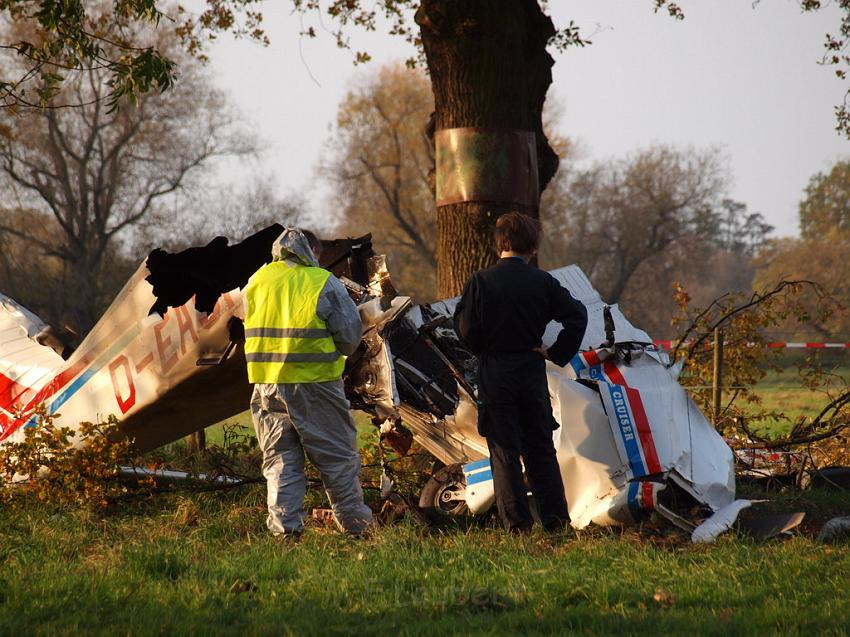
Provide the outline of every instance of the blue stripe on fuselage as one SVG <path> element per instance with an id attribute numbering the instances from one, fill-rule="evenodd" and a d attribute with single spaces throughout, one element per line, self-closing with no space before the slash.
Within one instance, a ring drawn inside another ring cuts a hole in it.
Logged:
<path id="1" fill-rule="evenodd" d="M 88 382 L 94 376 L 121 350 L 141 332 L 141 326 L 137 323 L 132 327 L 119 339 L 93 362 L 90 367 L 83 372 L 65 389 L 54 397 L 47 407 L 47 413 L 53 414 Z M 37 426 L 36 417 L 32 417 L 24 427 L 29 428 Z"/>
<path id="2" fill-rule="evenodd" d="M 466 480 L 467 486 L 468 486 L 482 482 L 490 481 L 493 479 L 492 470 L 487 470 L 481 472 L 470 475 L 467 476 Z"/>
<path id="3" fill-rule="evenodd" d="M 647 474 L 641 454 L 637 430 L 631 415 L 625 390 L 622 386 L 606 384 L 604 385 L 609 393 L 614 410 L 614 414 L 626 451 L 629 463 L 634 477 L 641 477 Z"/>
<path id="4" fill-rule="evenodd" d="M 581 371 L 586 367 L 586 364 L 580 353 L 578 353 L 573 357 L 569 363 L 570 366 L 573 370 L 577 377 Z"/>
<path id="5" fill-rule="evenodd" d="M 462 469 L 465 474 L 468 474 L 479 469 L 490 467 L 490 462 L 489 457 L 481 460 L 476 461 L 463 465 Z"/>

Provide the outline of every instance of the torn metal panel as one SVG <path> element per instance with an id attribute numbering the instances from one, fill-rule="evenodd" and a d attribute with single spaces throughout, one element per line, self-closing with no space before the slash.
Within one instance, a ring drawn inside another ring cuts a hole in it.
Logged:
<path id="1" fill-rule="evenodd" d="M 368 289 L 371 294 L 376 297 L 391 298 L 397 295 L 397 293 L 391 282 L 389 272 L 387 268 L 386 259 L 386 255 L 375 255 L 368 260 L 367 265 L 367 269 L 369 274 Z"/>
<path id="2" fill-rule="evenodd" d="M 465 446 L 462 441 L 456 440 L 445 422 L 409 406 L 403 403 L 399 408 L 399 413 L 405 425 L 413 432 L 416 442 L 443 464 L 450 465 L 464 463 L 471 457 L 482 456 L 474 448 Z"/>
<path id="3" fill-rule="evenodd" d="M 36 316 L 28 310 L 8 297 L 0 294 L 0 369 L 0 441 L 10 436 L 19 411 L 35 396 L 42 390 L 64 365 L 64 359 L 51 348 L 39 343 L 38 338 L 48 327 Z"/>
<path id="4" fill-rule="evenodd" d="M 737 524 L 739 529 L 758 540 L 763 541 L 777 536 L 790 534 L 791 531 L 800 525 L 805 517 L 805 513 L 801 512 L 793 512 L 795 513 L 762 516 L 758 518 L 740 519 Z M 818 540 L 822 539 L 819 534 Z"/>
<path id="5" fill-rule="evenodd" d="M 547 374 L 554 417 L 562 426 L 553 433 L 573 527 L 582 528 L 588 524 L 615 525 L 631 524 L 654 512 L 685 531 L 692 532 L 702 520 L 687 519 L 693 510 L 701 510 L 708 516 L 735 502 L 734 461 L 732 452 L 677 381 L 678 370 L 670 372 L 666 355 L 656 350 L 649 335 L 629 323 L 617 306 L 607 306 L 578 267 L 571 266 L 551 272 L 563 286 L 587 306 L 589 323 L 580 352 L 564 370 L 548 363 Z M 463 459 L 442 450 L 454 462 L 464 462 L 464 474 L 469 481 L 466 494 L 469 510 L 476 514 L 492 506 L 493 498 L 492 476 L 480 469 L 475 457 L 466 454 Z M 443 447 L 454 446 L 458 452 L 456 414 L 441 415 L 432 405 L 433 423 L 418 422 L 417 438 L 426 437 L 429 451 L 438 439 Z M 457 338 L 446 326 L 438 341 L 457 358 L 457 365 L 474 384 L 475 371 Z M 458 299 L 451 299 L 420 307 L 423 314 L 451 316 Z M 487 455 L 486 441 L 468 428 L 463 435 L 464 448 L 476 447 Z M 457 396 L 457 415 L 463 410 L 466 424 L 471 421 L 470 401 Z M 405 358 L 405 367 L 422 368 L 428 364 L 424 355 Z M 551 344 L 561 326 L 554 324 L 548 327 L 543 344 Z M 431 370 L 420 375 L 433 380 L 441 372 Z M 414 403 L 422 392 L 408 397 Z M 418 325 L 429 319 L 417 318 Z"/>
<path id="6" fill-rule="evenodd" d="M 24 428 L 35 425 L 34 410 L 42 403 L 49 414 L 61 413 L 61 424 L 75 429 L 81 421 L 101 420 L 112 414 L 119 417 L 122 431 L 133 438 L 139 451 L 150 450 L 242 412 L 251 398 L 243 352 L 231 342 L 230 319 L 243 317 L 241 288 L 256 269 L 269 260 L 272 243 L 283 227 L 274 225 L 231 247 L 222 236 L 203 246 L 172 255 L 157 249 L 135 273 L 68 361 L 34 340 L 46 327 L 36 316 L 4 296 L 0 302 L 0 443 L 22 440 Z M 361 281 L 348 281 L 365 295 L 366 261 L 373 256 L 369 234 L 359 238 L 326 242 L 322 262 L 340 274 L 361 277 Z M 402 309 L 398 300 L 379 312 L 381 321 Z M 385 347 L 379 336 L 379 350 Z"/>
<path id="7" fill-rule="evenodd" d="M 703 522 L 692 531 L 691 538 L 694 543 L 711 543 L 721 534 L 727 530 L 733 525 L 739 514 L 742 510 L 752 505 L 752 501 L 748 500 L 736 500 L 714 512 L 714 514 Z"/>
<path id="8" fill-rule="evenodd" d="M 400 414 L 405 424 L 414 432 L 417 442 L 444 464 L 456 464 L 489 457 L 486 440 L 477 433 L 477 408 L 473 400 L 465 390 L 458 388 L 459 401 L 456 412 L 441 419 L 405 404 L 400 407 Z M 396 361 L 400 368 L 406 364 L 401 361 Z"/>
<path id="9" fill-rule="evenodd" d="M 653 341 L 646 332 L 633 326 L 622 313 L 617 305 L 607 306 L 582 270 L 578 266 L 572 265 L 549 271 L 574 297 L 585 305 L 588 313 L 588 324 L 580 350 L 585 351 L 600 347 L 606 341 L 606 334 L 603 315 L 606 307 L 610 308 L 616 331 L 616 339 L 618 343 L 630 342 L 651 345 Z M 560 325 L 554 322 L 549 325 L 543 338 L 544 345 L 551 346 L 560 330 Z"/>
<path id="10" fill-rule="evenodd" d="M 149 309 L 157 300 L 145 278 L 149 273 L 143 264 L 124 287 L 110 307 L 70 358 L 64 361 L 43 345 L 26 363 L 29 375 L 40 369 L 37 363 L 46 357 L 52 362 L 39 383 L 27 383 L 27 391 L 3 408 L 17 412 L 15 419 L 7 420 L 0 441 L 21 439 L 24 427 L 36 424 L 32 412 L 42 403 L 48 414 L 61 413 L 63 425 L 74 428 L 82 421 L 90 421 L 113 414 L 120 418 L 122 430 L 135 438 L 139 450 L 143 451 L 163 445 L 205 426 L 242 412 L 250 394 L 244 380 L 244 362 L 232 361 L 209 369 L 197 367 L 198 358 L 221 356 L 229 343 L 227 320 L 241 309 L 241 293 L 237 290 L 221 295 L 212 313 L 199 312 L 191 302 L 168 310 L 164 316 L 148 315 Z M 0 341 L 0 356 L 7 357 L 15 345 L 10 341 Z M 204 370 L 203 382 L 190 380 Z M 199 390 L 205 399 L 198 401 Z"/>
<path id="11" fill-rule="evenodd" d="M 550 394 L 553 399 L 553 417 L 562 425 L 555 433 L 555 444 L 572 522 L 576 528 L 582 528 L 592 522 L 610 524 L 618 520 L 622 523 L 629 522 L 628 499 L 615 505 L 614 501 L 625 488 L 628 481 L 628 467 L 619 453 L 613 431 L 597 390 L 571 380 L 556 366 L 550 363 L 546 366 Z"/>
<path id="12" fill-rule="evenodd" d="M 596 380 L 602 389 L 601 395 L 615 431 L 618 448 L 623 458 L 629 460 L 631 477 L 638 478 L 649 475 L 675 471 L 696 497 L 715 510 L 729 504 L 734 498 L 734 457 L 729 447 L 695 405 L 686 392 L 657 360 L 641 351 L 629 351 L 630 363 L 618 360 L 613 351 L 594 350 L 580 354 L 569 366 L 577 377 Z"/>
<path id="13" fill-rule="evenodd" d="M 397 409 L 399 401 L 390 346 L 373 330 L 364 334 L 360 349 L 357 354 L 359 357 L 356 365 L 346 373 L 346 379 L 349 389 L 347 393 L 354 408 L 369 408 L 376 412 L 376 416 L 382 419 L 397 417 Z"/>

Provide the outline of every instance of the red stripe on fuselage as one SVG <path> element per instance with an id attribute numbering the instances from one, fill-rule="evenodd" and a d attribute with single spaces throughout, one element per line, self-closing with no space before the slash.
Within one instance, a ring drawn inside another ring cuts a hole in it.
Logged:
<path id="1" fill-rule="evenodd" d="M 604 372 L 613 384 L 624 386 L 626 391 L 632 411 L 646 462 L 647 469 L 650 474 L 658 473 L 662 471 L 652 433 L 639 391 L 629 386 L 622 373 L 613 361 L 608 360 L 603 365 Z"/>
<path id="2" fill-rule="evenodd" d="M 21 395 L 30 390 L 30 388 L 20 384 L 0 372 L 0 407 L 10 410 L 14 403 Z"/>
<path id="3" fill-rule="evenodd" d="M 592 367 L 600 364 L 601 362 L 599 357 L 595 350 L 590 350 L 582 354 L 586 361 L 588 365 Z"/>
<path id="4" fill-rule="evenodd" d="M 85 356 L 72 366 L 62 371 L 42 387 L 26 405 L 23 410 L 23 416 L 13 421 L 8 427 L 4 427 L 4 431 L 0 437 L 0 441 L 4 440 L 28 421 L 32 416 L 31 411 L 38 405 L 42 403 L 62 389 L 86 367 L 91 361 L 90 356 Z"/>
<path id="5" fill-rule="evenodd" d="M 614 362 L 609 360 L 603 364 L 603 370 L 606 376 L 615 384 L 627 387 L 629 386 L 619 369 Z"/>
<path id="6" fill-rule="evenodd" d="M 639 391 L 630 387 L 625 387 L 633 413 L 639 436 L 644 453 L 648 471 L 650 474 L 662 472 L 662 468 L 657 453 L 651 428 L 649 424 Z"/>
<path id="7" fill-rule="evenodd" d="M 27 404 L 23 410 L 24 415 L 12 422 L 10 427 L 4 427 L 4 432 L 0 436 L 0 441 L 4 440 L 20 427 L 30 420 L 34 408 L 61 390 L 88 367 L 105 348 L 117 338 L 122 328 L 122 324 L 111 325 L 111 329 L 95 344 L 72 366 L 59 372 L 52 380 L 45 384 Z"/>
<path id="8" fill-rule="evenodd" d="M 653 488 L 653 483 L 648 481 L 642 483 L 641 488 L 642 491 L 641 496 L 641 500 L 642 508 L 649 510 L 654 509 Z"/>

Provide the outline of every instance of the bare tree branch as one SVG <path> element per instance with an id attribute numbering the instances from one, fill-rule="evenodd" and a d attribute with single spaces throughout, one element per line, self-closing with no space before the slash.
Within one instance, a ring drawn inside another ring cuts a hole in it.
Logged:
<path id="1" fill-rule="evenodd" d="M 797 280 L 789 281 L 783 280 L 771 290 L 765 293 L 754 292 L 748 301 L 727 311 L 712 321 L 696 339 L 690 343 L 686 357 L 691 358 L 700 346 L 713 335 L 713 330 L 723 325 L 735 316 L 752 308 L 792 288 L 805 285 L 810 286 L 820 294 L 824 292 L 818 283 L 807 280 Z M 674 359 L 682 345 L 686 342 L 688 337 L 696 330 L 702 320 L 716 307 L 720 307 L 723 299 L 729 295 L 723 295 L 711 303 L 706 309 L 699 313 L 680 336 L 677 343 L 670 356 Z"/>

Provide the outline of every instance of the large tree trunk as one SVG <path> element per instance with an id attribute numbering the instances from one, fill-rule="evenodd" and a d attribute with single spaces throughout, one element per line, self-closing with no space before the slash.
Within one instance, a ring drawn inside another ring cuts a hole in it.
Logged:
<path id="1" fill-rule="evenodd" d="M 544 189 L 557 170 L 558 159 L 542 131 L 542 110 L 548 88 L 552 82 L 551 69 L 554 61 L 544 47 L 555 32 L 551 19 L 543 14 L 537 0 L 423 0 L 415 18 L 420 27 L 435 99 L 434 127 L 436 131 L 458 128 L 469 128 L 530 131 L 535 132 L 540 191 Z M 458 295 L 471 274 L 496 260 L 492 238 L 494 224 L 499 215 L 514 210 L 539 218 L 539 208 L 536 202 L 524 205 L 512 201 L 494 202 L 465 201 L 437 207 L 437 274 L 439 295 L 443 298 Z"/>

